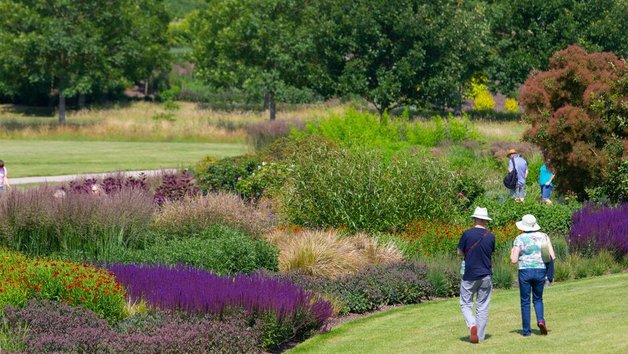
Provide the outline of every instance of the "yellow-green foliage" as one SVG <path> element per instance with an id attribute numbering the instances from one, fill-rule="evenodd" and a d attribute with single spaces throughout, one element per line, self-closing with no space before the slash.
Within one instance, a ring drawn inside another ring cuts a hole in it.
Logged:
<path id="1" fill-rule="evenodd" d="M 519 106 L 517 100 L 513 98 L 507 98 L 505 101 L 505 110 L 508 112 L 517 113 L 519 110 Z"/>
<path id="2" fill-rule="evenodd" d="M 282 272 L 298 270 L 305 274 L 330 278 L 334 278 L 344 275 L 354 273 L 365 266 L 371 264 L 391 263 L 402 260 L 403 254 L 393 243 L 379 244 L 364 233 L 353 236 L 343 236 L 332 230 L 327 231 L 303 230 L 296 230 L 276 230 L 266 235 L 267 240 L 273 244 L 280 250 L 279 257 L 279 268 Z"/>
<path id="3" fill-rule="evenodd" d="M 481 111 L 494 110 L 495 106 L 495 102 L 489 91 L 487 86 L 485 83 L 485 79 L 481 78 L 473 78 L 470 83 L 470 89 L 469 98 L 473 99 L 474 105 L 474 109 Z"/>
<path id="4" fill-rule="evenodd" d="M 483 91 L 474 98 L 474 107 L 476 110 L 483 111 L 487 111 L 494 110 L 495 104 L 495 102 L 487 88 Z"/>

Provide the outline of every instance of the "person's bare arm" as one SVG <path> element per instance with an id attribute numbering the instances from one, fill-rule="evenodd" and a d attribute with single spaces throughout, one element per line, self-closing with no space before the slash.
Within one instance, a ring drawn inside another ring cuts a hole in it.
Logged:
<path id="1" fill-rule="evenodd" d="M 517 263 L 518 261 L 520 250 L 519 246 L 516 246 L 512 248 L 511 253 L 511 262 L 513 263 Z"/>
<path id="2" fill-rule="evenodd" d="M 550 256 L 552 260 L 555 260 L 556 258 L 554 250 L 552 245 L 551 240 L 550 241 L 548 237 L 548 247 Z"/>
<path id="3" fill-rule="evenodd" d="M 550 178 L 546 184 L 547 185 L 549 186 L 552 182 L 555 177 L 555 173 L 552 173 L 551 177 Z"/>

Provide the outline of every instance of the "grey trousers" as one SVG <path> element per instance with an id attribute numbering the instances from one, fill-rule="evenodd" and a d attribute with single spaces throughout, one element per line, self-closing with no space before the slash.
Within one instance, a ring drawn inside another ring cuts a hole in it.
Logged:
<path id="1" fill-rule="evenodd" d="M 473 325 L 477 325 L 479 340 L 484 340 L 487 326 L 489 311 L 492 286 L 492 280 L 491 276 L 487 276 L 479 280 L 471 281 L 462 280 L 460 287 L 460 302 L 461 310 L 467 326 L 469 328 Z M 474 299 L 473 299 L 476 294 L 476 306 L 475 317 L 472 310 Z"/>

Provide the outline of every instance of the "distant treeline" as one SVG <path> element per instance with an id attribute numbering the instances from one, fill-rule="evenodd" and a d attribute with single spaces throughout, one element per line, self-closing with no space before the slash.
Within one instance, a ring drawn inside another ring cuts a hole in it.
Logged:
<path id="1" fill-rule="evenodd" d="M 356 96 L 366 99 L 381 113 L 401 105 L 411 105 L 427 109 L 460 109 L 471 79 L 484 81 L 492 90 L 514 97 L 520 85 L 533 69 L 545 70 L 551 53 L 576 43 L 592 51 L 610 51 L 625 59 L 628 52 L 628 7 L 625 0 L 467 0 L 323 0 L 307 1 L 285 0 L 210 0 L 206 1 L 116 0 L 81 2 L 58 0 L 0 0 L 0 100 L 33 104 L 58 104 L 62 120 L 66 97 L 79 106 L 87 100 L 118 97 L 125 89 L 134 86 L 139 95 L 166 90 L 172 98 L 191 97 L 197 100 L 222 92 L 234 92 L 264 102 L 273 114 L 276 101 L 304 101 L 342 96 Z M 195 94 L 189 88 L 201 86 L 214 93 Z M 188 71 L 183 65 L 172 68 L 175 60 L 180 64 L 189 63 Z"/>

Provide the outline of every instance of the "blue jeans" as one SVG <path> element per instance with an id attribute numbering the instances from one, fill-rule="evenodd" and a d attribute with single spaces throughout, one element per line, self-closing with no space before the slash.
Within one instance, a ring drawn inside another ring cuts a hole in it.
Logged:
<path id="1" fill-rule="evenodd" d="M 526 184 L 524 183 L 520 183 L 518 182 L 514 190 L 511 190 L 511 196 L 516 199 L 518 198 L 520 199 L 524 199 L 526 195 Z"/>
<path id="2" fill-rule="evenodd" d="M 544 321 L 543 292 L 546 273 L 546 269 L 520 269 L 518 275 L 520 294 L 520 298 L 522 321 L 522 333 L 525 337 L 531 334 L 530 317 L 530 295 L 532 291 L 532 296 L 537 322 Z"/>
<path id="3" fill-rule="evenodd" d="M 541 189 L 541 193 L 542 199 L 550 199 L 551 194 L 553 189 L 553 186 L 549 185 L 550 186 L 542 185 L 540 187 Z"/>

